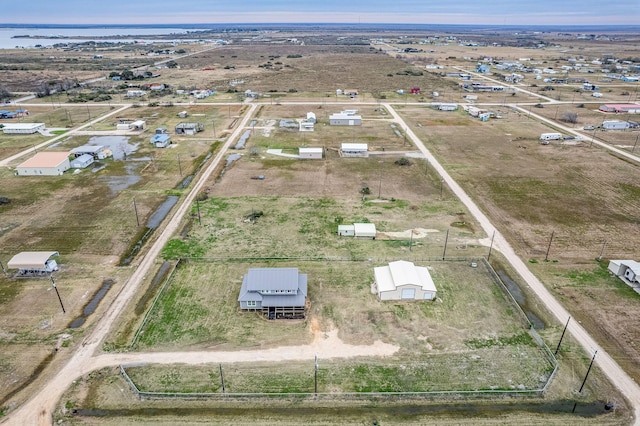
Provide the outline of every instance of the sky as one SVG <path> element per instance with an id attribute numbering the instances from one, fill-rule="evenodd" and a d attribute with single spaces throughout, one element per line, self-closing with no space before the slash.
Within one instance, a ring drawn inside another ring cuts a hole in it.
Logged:
<path id="1" fill-rule="evenodd" d="M 3 0 L 0 17 L 0 23 L 11 24 L 155 24 L 238 23 L 377 23 L 444 24 L 520 25 L 640 25 L 640 0 L 463 0 L 274 0 L 101 0 L 32 0 L 25 2 L 9 0 Z"/>

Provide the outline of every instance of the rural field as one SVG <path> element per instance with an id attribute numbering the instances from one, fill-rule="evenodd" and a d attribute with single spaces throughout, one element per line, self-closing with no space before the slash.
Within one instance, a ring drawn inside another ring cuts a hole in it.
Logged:
<path id="1" fill-rule="evenodd" d="M 148 219 L 168 198 L 182 199 L 192 193 L 189 184 L 220 150 L 249 109 L 243 93 L 248 89 L 262 93 L 246 130 L 252 130 L 245 150 L 239 150 L 208 179 L 122 315 L 101 344 L 103 356 L 184 351 L 264 351 L 333 339 L 351 345 L 389 344 L 399 348 L 393 356 L 319 359 L 318 398 L 314 395 L 314 359 L 286 362 L 224 363 L 226 393 L 299 393 L 298 398 L 255 397 L 255 411 L 248 414 L 243 397 L 223 402 L 219 365 L 138 364 L 127 367 L 127 375 L 144 392 L 215 393 L 209 400 L 139 399 L 116 367 L 83 373 L 60 401 L 54 419 L 62 424 L 174 423 L 180 421 L 226 424 L 298 424 L 301 416 L 315 424 L 382 422 L 400 424 L 622 424 L 630 422 L 629 405 L 597 366 L 592 370 L 583 392 L 577 392 L 592 358 L 568 335 L 558 353 L 559 368 L 544 397 L 487 399 L 349 396 L 351 392 L 528 391 L 542 388 L 554 367 L 535 339 L 538 333 L 553 352 L 563 330 L 498 251 L 486 265 L 491 240 L 406 135 L 382 103 L 387 101 L 489 218 L 546 286 L 634 379 L 640 380 L 637 324 L 639 295 L 607 271 L 608 259 L 632 259 L 637 256 L 640 190 L 636 165 L 581 139 L 539 144 L 539 134 L 556 130 L 531 115 L 535 113 L 565 126 L 568 114 L 578 118 L 568 125 L 583 134 L 632 153 L 638 131 L 581 130 L 611 117 L 596 111 L 600 103 L 637 101 L 637 85 L 600 82 L 603 99 L 593 98 L 577 84 L 550 86 L 527 76 L 518 92 L 480 93 L 474 102 L 501 117 L 482 122 L 463 111 L 438 111 L 430 102 L 462 102 L 465 92 L 456 77 L 444 77 L 445 72 L 472 72 L 483 58 L 528 58 L 555 69 L 567 63 L 567 43 L 587 59 L 610 51 L 612 44 L 541 35 L 547 48 L 438 44 L 414 54 L 388 51 L 421 40 L 418 34 L 396 43 L 369 42 L 373 35 L 349 34 L 346 41 L 333 34 L 296 34 L 304 43 L 243 41 L 239 35 L 230 45 L 202 48 L 186 43 L 173 68 L 154 68 L 153 63 L 173 58 L 144 56 L 141 48 L 113 49 L 78 51 L 55 49 L 30 61 L 28 51 L 0 52 L 0 65 L 7 73 L 6 88 L 14 92 L 33 91 L 44 81 L 87 80 L 125 69 L 153 70 L 170 89 L 134 100 L 124 97 L 128 86 L 108 79 L 28 101 L 29 121 L 46 122 L 50 135 L 0 135 L 0 161 L 20 152 L 30 153 L 0 169 L 0 195 L 11 201 L 0 205 L 0 261 L 22 250 L 59 250 L 61 270 L 54 275 L 62 299 L 59 305 L 49 279 L 19 279 L 0 275 L 0 340 L 4 349 L 0 359 L 0 413 L 9 412 L 28 397 L 23 390 L 38 388 L 79 349 L 126 284 L 163 224 L 149 225 Z M 269 321 L 259 314 L 240 311 L 237 300 L 242 277 L 250 267 L 297 267 L 309 276 L 309 304 L 305 320 Z M 379 302 L 371 291 L 373 268 L 401 258 L 429 268 L 440 293 L 434 303 Z M 67 150 L 88 143 L 109 145 L 115 156 L 91 169 L 47 179 L 14 175 L 13 168 L 57 135 L 50 149 Z M 337 224 L 374 222 L 379 233 L 375 241 L 336 236 Z M 363 126 L 328 126 L 329 114 L 355 108 L 363 118 Z M 319 118 L 314 133 L 280 126 L 280 119 L 300 120 L 310 111 Z M 343 142 L 368 143 L 370 158 L 342 158 L 338 151 Z M 300 146 L 324 147 L 324 159 L 303 161 L 291 158 Z M 158 127 L 167 129 L 174 143 L 167 149 L 157 149 L 148 141 Z M 193 136 L 174 135 L 174 126 L 184 121 L 204 123 L 205 130 Z M 144 119 L 145 132 L 115 132 L 118 119 Z M 200 100 L 174 90 L 215 89 L 214 95 Z M 526 320 L 491 271 L 495 270 L 526 314 Z M 638 55 L 634 42 L 621 44 L 620 56 Z M 336 94 L 336 89 L 358 89 L 356 99 Z M 443 64 L 441 69 L 425 71 L 425 64 Z M 421 87 L 420 95 L 405 94 L 411 87 Z M 93 94 L 110 95 L 86 102 Z M 483 78 L 501 79 L 498 71 Z"/>

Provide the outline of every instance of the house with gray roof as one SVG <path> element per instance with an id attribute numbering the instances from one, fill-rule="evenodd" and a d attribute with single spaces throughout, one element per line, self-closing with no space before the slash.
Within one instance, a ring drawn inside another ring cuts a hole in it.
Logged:
<path id="1" fill-rule="evenodd" d="M 304 318 L 306 305 L 307 291 L 307 274 L 300 274 L 297 268 L 251 268 L 244 277 L 238 299 L 241 309 L 246 310 L 260 311 L 270 319 L 289 318 Z"/>

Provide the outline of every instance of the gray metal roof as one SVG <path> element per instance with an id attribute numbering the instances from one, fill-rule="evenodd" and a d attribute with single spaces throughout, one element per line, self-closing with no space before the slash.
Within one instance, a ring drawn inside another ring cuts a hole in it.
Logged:
<path id="1" fill-rule="evenodd" d="M 308 278 L 307 274 L 300 274 L 297 268 L 253 268 L 244 276 L 238 299 L 240 301 L 262 301 L 262 306 L 266 307 L 273 306 L 304 306 L 308 287 L 307 282 Z M 261 294 L 258 292 L 267 290 L 296 290 L 296 294 Z"/>

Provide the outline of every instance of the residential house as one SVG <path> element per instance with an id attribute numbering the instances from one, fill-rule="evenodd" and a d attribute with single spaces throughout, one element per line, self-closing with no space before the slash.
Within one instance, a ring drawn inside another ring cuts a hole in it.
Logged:
<path id="1" fill-rule="evenodd" d="M 61 175 L 70 168 L 69 152 L 61 152 L 43 151 L 38 153 L 29 159 L 17 166 L 16 170 L 16 174 L 22 176 L 56 176 Z"/>
<path id="2" fill-rule="evenodd" d="M 307 298 L 307 275 L 299 273 L 298 268 L 251 268 L 243 279 L 238 299 L 241 309 L 246 310 L 260 311 L 270 319 L 285 318 L 304 318 L 305 314 Z"/>

